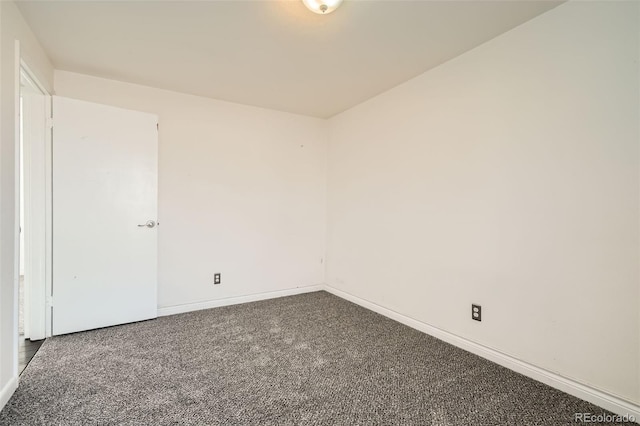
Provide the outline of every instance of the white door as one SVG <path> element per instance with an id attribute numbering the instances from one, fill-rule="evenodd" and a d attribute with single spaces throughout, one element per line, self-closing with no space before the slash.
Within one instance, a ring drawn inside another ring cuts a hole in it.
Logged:
<path id="1" fill-rule="evenodd" d="M 157 117 L 150 114 L 54 96 L 53 105 L 54 126 L 53 133 L 53 334 L 57 335 L 153 318 L 157 315 Z"/>

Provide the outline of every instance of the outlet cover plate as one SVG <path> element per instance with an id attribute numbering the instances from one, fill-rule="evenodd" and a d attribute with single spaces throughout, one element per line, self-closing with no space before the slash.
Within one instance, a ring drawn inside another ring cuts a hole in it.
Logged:
<path id="1" fill-rule="evenodd" d="M 481 306 L 476 304 L 472 304 L 472 319 L 477 321 L 481 321 L 482 319 L 482 310 Z"/>

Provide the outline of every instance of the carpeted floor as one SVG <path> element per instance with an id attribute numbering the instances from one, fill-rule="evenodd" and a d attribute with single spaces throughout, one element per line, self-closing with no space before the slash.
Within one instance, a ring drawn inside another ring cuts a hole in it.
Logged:
<path id="1" fill-rule="evenodd" d="M 21 377 L 20 386 L 0 415 L 0 425 L 179 425 L 317 425 L 574 425 L 574 412 L 605 413 L 602 409 L 537 382 L 325 292 L 319 292 L 160 318 L 148 321 L 47 339 Z"/>

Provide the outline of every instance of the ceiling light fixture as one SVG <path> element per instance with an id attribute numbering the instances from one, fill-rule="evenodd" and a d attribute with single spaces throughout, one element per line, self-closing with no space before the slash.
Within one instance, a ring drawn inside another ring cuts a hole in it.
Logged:
<path id="1" fill-rule="evenodd" d="M 302 1 L 308 9 L 318 14 L 326 14 L 330 13 L 336 9 L 342 2 L 342 0 L 302 0 Z"/>

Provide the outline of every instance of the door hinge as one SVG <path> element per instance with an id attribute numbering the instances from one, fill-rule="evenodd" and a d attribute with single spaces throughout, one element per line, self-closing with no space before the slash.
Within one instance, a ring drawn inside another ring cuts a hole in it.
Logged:
<path id="1" fill-rule="evenodd" d="M 53 118 L 50 117 L 46 119 L 46 125 L 48 129 L 52 129 L 53 127 Z"/>
<path id="2" fill-rule="evenodd" d="M 47 296 L 46 301 L 47 308 L 48 307 L 52 307 L 53 305 L 53 296 Z"/>

